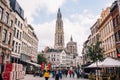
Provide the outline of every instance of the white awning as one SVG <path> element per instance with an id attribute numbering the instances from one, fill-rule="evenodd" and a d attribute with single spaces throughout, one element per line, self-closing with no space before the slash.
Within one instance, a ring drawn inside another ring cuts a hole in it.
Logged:
<path id="1" fill-rule="evenodd" d="M 39 64 L 28 61 L 24 61 L 26 62 L 37 67 L 41 67 L 41 65 L 39 65 Z"/>

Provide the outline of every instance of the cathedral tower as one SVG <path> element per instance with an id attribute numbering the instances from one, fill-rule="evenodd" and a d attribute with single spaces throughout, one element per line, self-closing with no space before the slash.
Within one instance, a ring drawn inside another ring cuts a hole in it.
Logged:
<path id="1" fill-rule="evenodd" d="M 59 50 L 63 50 L 64 48 L 64 33 L 63 26 L 62 15 L 60 11 L 60 7 L 58 10 L 56 23 L 55 34 L 55 41 L 54 48 Z"/>

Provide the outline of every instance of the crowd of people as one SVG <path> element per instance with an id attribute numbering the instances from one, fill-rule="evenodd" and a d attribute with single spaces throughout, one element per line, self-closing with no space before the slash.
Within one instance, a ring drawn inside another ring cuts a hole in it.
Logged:
<path id="1" fill-rule="evenodd" d="M 76 74 L 77 78 L 78 78 L 82 77 L 81 73 L 84 73 L 78 69 L 65 69 L 55 68 L 57 69 L 48 70 L 44 70 L 43 75 L 45 79 L 45 80 L 49 80 L 51 74 L 52 76 L 51 77 L 55 79 L 53 80 L 58 80 L 64 78 L 62 77 L 67 77 L 74 78 Z"/>

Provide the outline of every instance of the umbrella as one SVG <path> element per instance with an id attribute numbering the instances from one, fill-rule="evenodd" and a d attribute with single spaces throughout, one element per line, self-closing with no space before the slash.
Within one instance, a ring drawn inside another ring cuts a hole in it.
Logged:
<path id="1" fill-rule="evenodd" d="M 100 62 L 98 62 L 98 67 L 120 67 L 120 61 L 114 59 L 110 57 L 107 57 L 104 61 Z M 97 67 L 96 62 L 92 63 L 92 64 L 87 67 L 89 68 L 93 68 Z"/>
<path id="2" fill-rule="evenodd" d="M 110 57 L 107 57 L 107 58 L 97 66 L 102 67 L 120 67 L 120 61 L 114 59 Z"/>
<path id="3" fill-rule="evenodd" d="M 94 63 L 93 63 L 86 68 L 96 68 L 97 66 L 95 61 Z M 98 67 L 100 67 L 99 64 L 100 66 L 101 62 L 97 62 L 98 66 Z"/>

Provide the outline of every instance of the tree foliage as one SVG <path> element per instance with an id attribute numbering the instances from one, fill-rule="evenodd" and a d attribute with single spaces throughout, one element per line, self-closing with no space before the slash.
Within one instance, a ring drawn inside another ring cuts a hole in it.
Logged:
<path id="1" fill-rule="evenodd" d="M 38 64 L 42 64 L 42 62 L 47 63 L 46 59 L 42 54 L 38 54 L 37 58 L 37 62 Z"/>
<path id="2" fill-rule="evenodd" d="M 101 42 L 99 41 L 98 41 L 94 44 L 96 45 L 92 44 L 91 46 L 88 46 L 88 56 L 89 58 L 92 62 L 101 61 L 104 59 L 103 56 L 103 52 L 104 52 L 103 48 L 100 47 Z"/>

